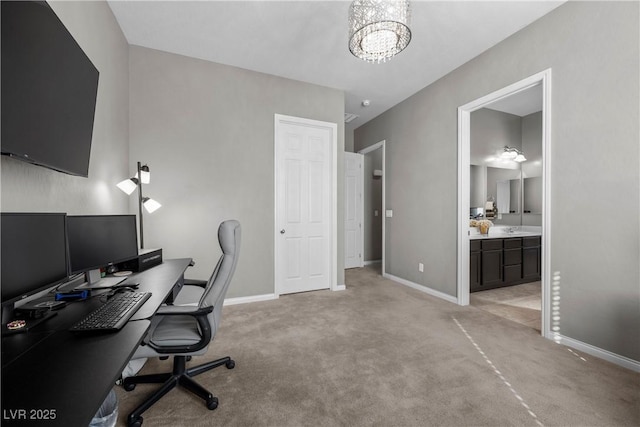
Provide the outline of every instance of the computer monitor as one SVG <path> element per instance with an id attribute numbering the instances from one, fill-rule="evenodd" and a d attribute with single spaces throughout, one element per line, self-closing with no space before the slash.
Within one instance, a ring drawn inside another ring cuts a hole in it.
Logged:
<path id="1" fill-rule="evenodd" d="M 65 213 L 2 213 L 1 215 L 0 233 L 1 237 L 1 297 L 3 306 L 15 302 L 66 281 L 68 277 L 68 270 Z"/>
<path id="2" fill-rule="evenodd" d="M 68 215 L 67 220 L 67 230 L 70 266 L 70 273 L 73 274 L 95 270 L 135 258 L 138 254 L 136 219 L 135 215 L 106 215 L 74 216 Z"/>

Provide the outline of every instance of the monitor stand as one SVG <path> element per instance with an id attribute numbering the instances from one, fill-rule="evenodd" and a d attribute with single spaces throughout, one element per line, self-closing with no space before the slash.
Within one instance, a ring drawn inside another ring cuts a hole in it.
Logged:
<path id="1" fill-rule="evenodd" d="M 124 281 L 128 277 L 116 276 L 100 277 L 100 270 L 92 270 L 86 273 L 87 282 L 75 288 L 77 290 L 107 289 L 112 288 L 116 286 L 120 283 Z"/>

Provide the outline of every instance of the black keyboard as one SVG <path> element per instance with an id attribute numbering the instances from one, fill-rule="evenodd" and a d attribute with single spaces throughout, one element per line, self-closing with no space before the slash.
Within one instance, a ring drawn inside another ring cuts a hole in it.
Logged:
<path id="1" fill-rule="evenodd" d="M 146 301 L 152 294 L 148 292 L 126 292 L 115 294 L 103 305 L 93 311 L 79 322 L 69 329 L 73 332 L 114 332 L 120 330 L 127 322 Z"/>

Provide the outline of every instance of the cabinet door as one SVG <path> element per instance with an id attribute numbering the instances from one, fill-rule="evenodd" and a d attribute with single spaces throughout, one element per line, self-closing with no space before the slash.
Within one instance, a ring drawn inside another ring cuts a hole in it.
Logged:
<path id="1" fill-rule="evenodd" d="M 522 251 L 522 277 L 528 281 L 535 281 L 540 280 L 541 276 L 541 252 L 540 247 L 525 247 Z"/>
<path id="2" fill-rule="evenodd" d="M 470 255 L 470 293 L 481 289 L 481 268 L 480 264 L 481 254 L 480 252 L 471 252 Z"/>
<path id="3" fill-rule="evenodd" d="M 502 248 L 498 250 L 483 250 L 481 257 L 482 283 L 482 288 L 487 288 L 494 287 L 497 285 L 501 285 L 503 281 L 502 268 L 503 262 L 502 258 L 503 254 Z"/>
<path id="4" fill-rule="evenodd" d="M 520 247 L 515 249 L 504 249 L 504 265 L 518 265 L 522 263 L 522 252 Z"/>

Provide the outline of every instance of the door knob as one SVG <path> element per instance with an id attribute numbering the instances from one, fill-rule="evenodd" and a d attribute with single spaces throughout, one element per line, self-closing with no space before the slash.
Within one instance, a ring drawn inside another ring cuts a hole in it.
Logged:
<path id="1" fill-rule="evenodd" d="M 285 234 L 285 230 L 283 228 L 280 232 L 280 234 Z"/>

